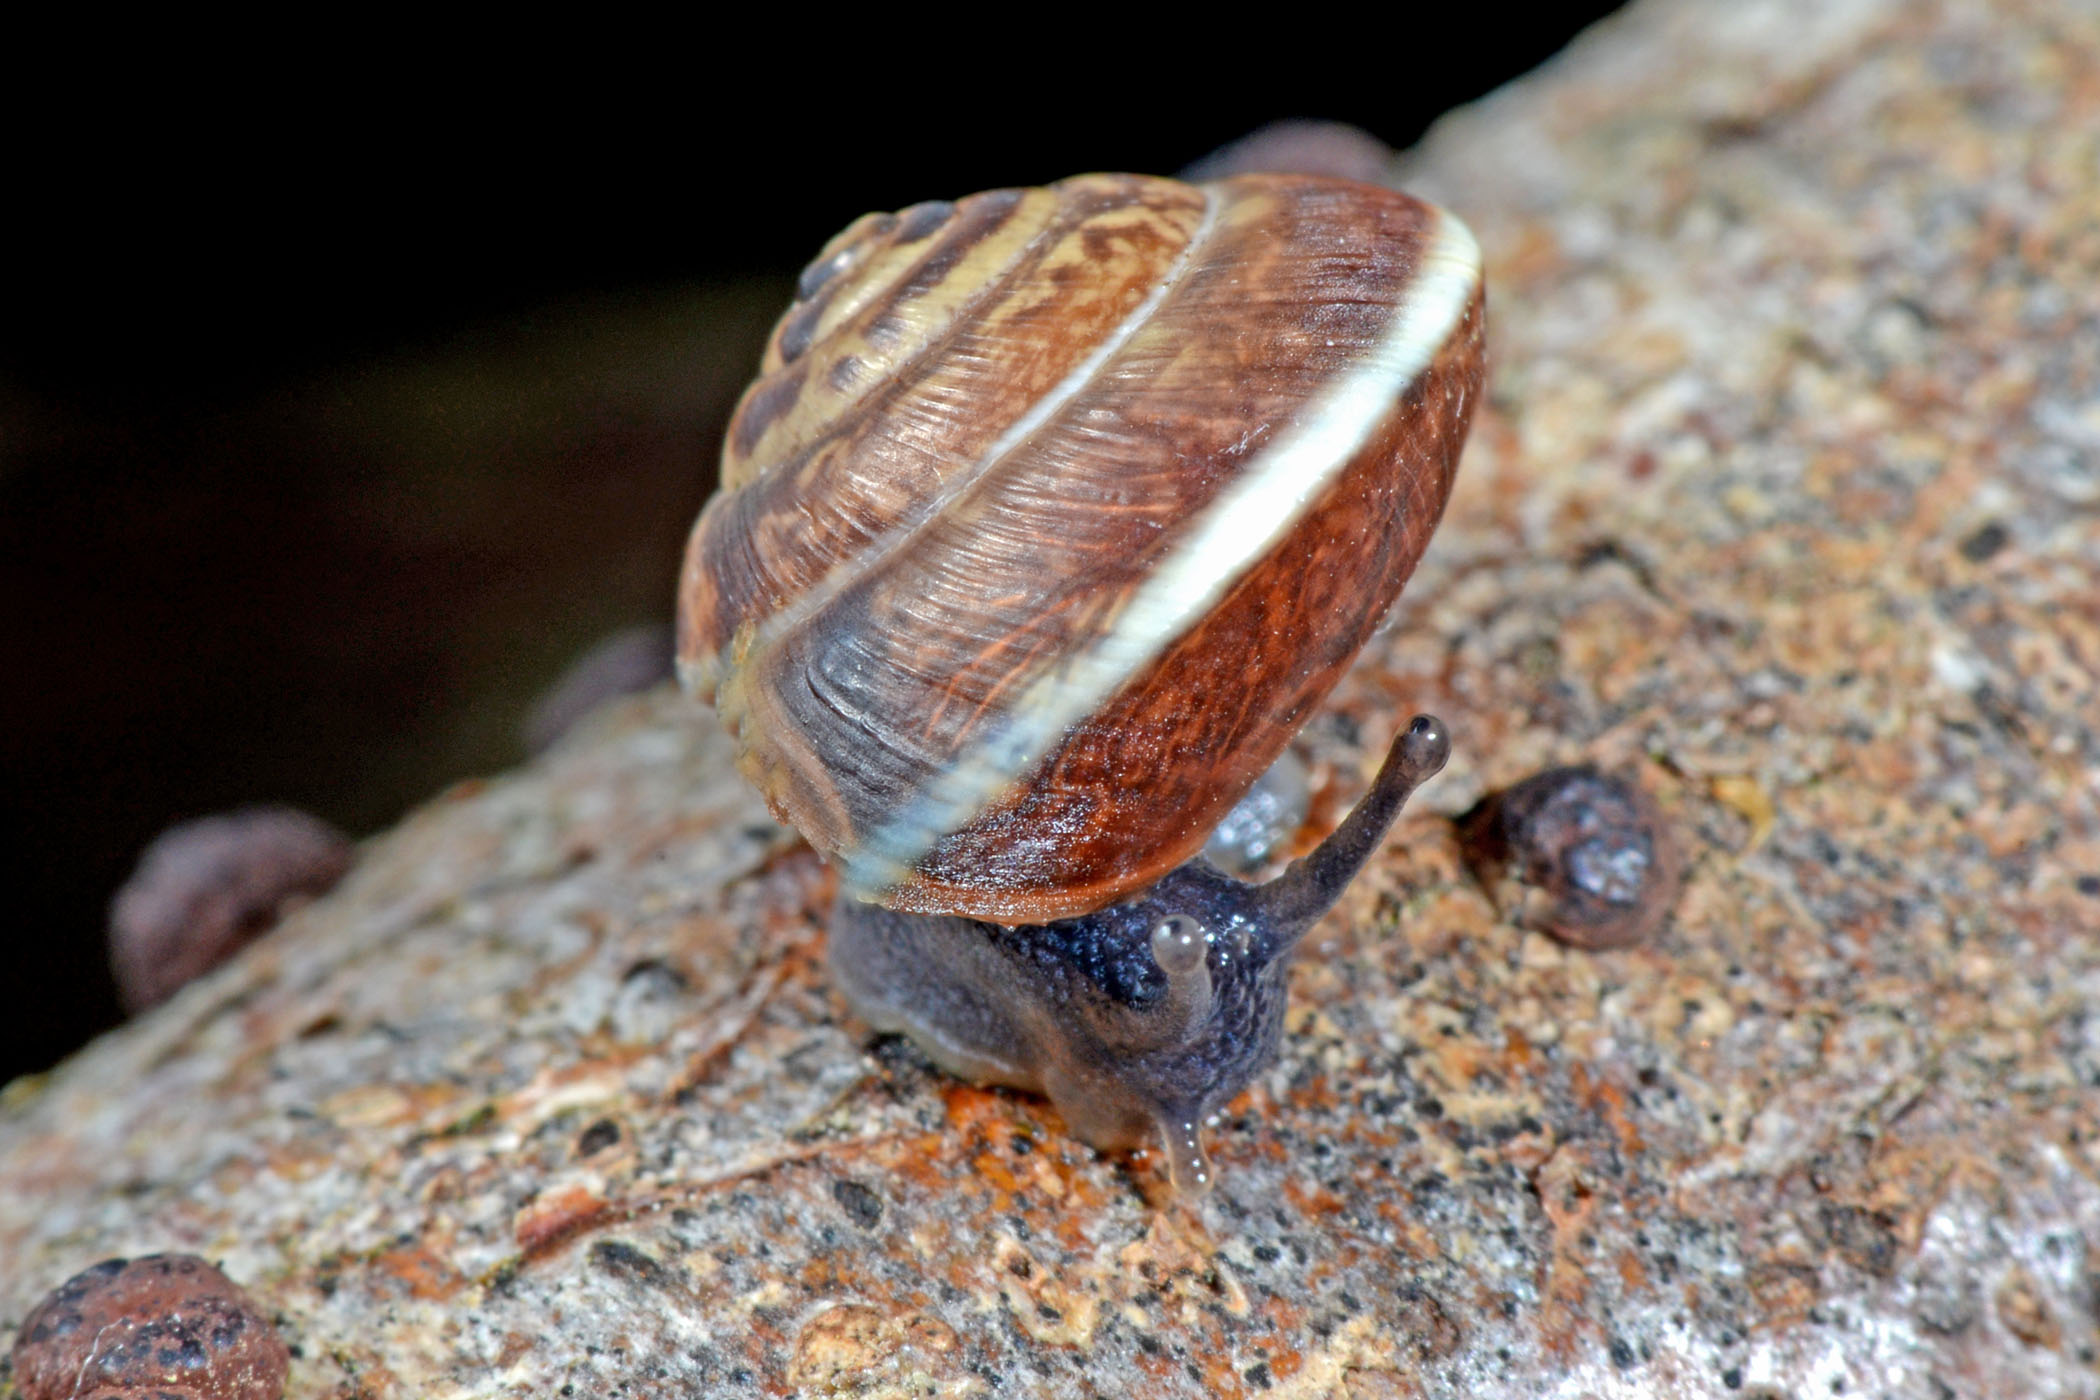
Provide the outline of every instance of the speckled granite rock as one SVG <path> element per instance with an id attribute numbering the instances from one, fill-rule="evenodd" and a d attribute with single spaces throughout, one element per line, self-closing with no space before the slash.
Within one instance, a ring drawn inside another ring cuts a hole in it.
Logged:
<path id="1" fill-rule="evenodd" d="M 1097 1160 L 1036 1100 L 960 1087 L 847 1024 L 820 971 L 823 872 L 767 825 L 710 724 L 668 693 L 626 702 L 526 771 L 447 796 L 366 849 L 351 879 L 225 970 L 0 1102 L 0 1342 L 47 1289 L 99 1257 L 180 1249 L 220 1259 L 295 1346 L 290 1395 L 2092 1395 L 2100 1392 L 2100 69 L 2100 17 L 2090 5 L 1802 2 L 1639 5 L 1537 76 L 1442 125 L 1406 168 L 1410 183 L 1464 211 L 1490 251 L 1497 373 L 1447 524 L 1395 619 L 1304 741 L 1332 816 L 1401 717 L 1419 707 L 1451 720 L 1459 754 L 1300 967 L 1286 1056 L 1215 1134 L 1222 1184 L 1199 1214 L 1160 1209 L 1157 1166 Z M 1677 918 L 1645 947 L 1581 954 L 1501 922 L 1459 857 L 1451 819 L 1491 787 L 1572 760 L 1633 773 L 1682 827 L 1689 869 Z"/>

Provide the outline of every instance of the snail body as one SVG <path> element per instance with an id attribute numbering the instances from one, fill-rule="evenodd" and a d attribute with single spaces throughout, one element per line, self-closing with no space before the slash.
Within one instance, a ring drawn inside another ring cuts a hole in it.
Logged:
<path id="1" fill-rule="evenodd" d="M 833 917 L 831 951 L 833 974 L 861 1017 L 879 1030 L 906 1033 L 945 1070 L 976 1082 L 1001 1084 L 1046 1094 L 1079 1137 L 1102 1149 L 1132 1149 L 1158 1138 L 1178 1189 L 1199 1193 L 1212 1182 L 1199 1133 L 1205 1120 L 1273 1058 L 1280 1039 L 1289 964 L 1301 940 L 1369 858 L 1411 792 L 1446 763 L 1450 740 L 1440 722 L 1422 715 L 1400 734 L 1372 789 L 1321 847 L 1267 884 L 1248 884 L 1194 858 L 1132 898 L 1076 919 L 1014 928 L 965 918 L 912 915 L 842 898 Z"/>
<path id="2" fill-rule="evenodd" d="M 753 784 L 840 874 L 831 961 L 842 985 L 873 1024 L 907 1031 L 958 1073 L 1047 1090 L 1089 1141 L 1126 1146 L 1137 1123 L 1220 1103 L 1275 1046 L 1277 1009 L 1243 996 L 1233 933 L 1237 881 L 1186 864 L 1331 688 L 1398 594 L 1439 519 L 1481 380 L 1484 313 L 1477 246 L 1456 218 L 1400 193 L 1325 177 L 1245 176 L 1200 185 L 1105 174 L 864 217 L 831 242 L 807 270 L 727 433 L 720 491 L 696 524 L 680 583 L 679 672 L 688 689 L 717 705 Z M 1121 1056 L 1165 1064 L 1215 1028 L 1246 1043 L 1180 1057 L 1202 1091 L 1107 1093 Z M 1373 794 L 1426 778 L 1442 740 L 1395 752 Z M 1174 900 L 1191 903 L 1200 942 L 1152 933 L 1175 922 Z M 1297 936 L 1278 927 L 1266 958 L 1279 979 Z M 1089 1021 L 1092 1049 L 1065 1044 L 1065 1021 Z"/>

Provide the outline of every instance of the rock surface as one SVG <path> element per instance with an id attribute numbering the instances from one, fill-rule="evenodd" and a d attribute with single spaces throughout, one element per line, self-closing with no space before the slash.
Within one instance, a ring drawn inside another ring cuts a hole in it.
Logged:
<path id="1" fill-rule="evenodd" d="M 1221 1185 L 1196 1211 L 1164 1207 L 1157 1163 L 1105 1161 L 1070 1141 L 1042 1102 L 960 1086 L 847 1022 L 821 971 L 824 874 L 745 794 L 713 725 L 668 692 L 621 703 L 525 771 L 450 793 L 366 849 L 344 885 L 162 1008 L 0 1098 L 0 1345 L 44 1292 L 100 1257 L 180 1250 L 212 1257 L 245 1283 L 294 1347 L 290 1396 L 2086 1395 L 2100 1393 L 2100 192 L 2100 17 L 2090 5 L 1823 0 L 1719 6 L 1648 0 L 1593 33 L 1546 70 L 1441 125 L 1401 174 L 1467 216 L 1489 252 L 1496 374 L 1445 526 L 1388 629 L 1302 741 L 1331 819 L 1407 713 L 1444 715 L 1459 751 L 1299 967 L 1285 1056 L 1213 1133 Z M 1641 947 L 1586 954 L 1501 922 L 1459 855 L 1452 819 L 1490 789 L 1567 761 L 1635 773 L 1684 837 L 1686 888 L 1673 921 Z"/>

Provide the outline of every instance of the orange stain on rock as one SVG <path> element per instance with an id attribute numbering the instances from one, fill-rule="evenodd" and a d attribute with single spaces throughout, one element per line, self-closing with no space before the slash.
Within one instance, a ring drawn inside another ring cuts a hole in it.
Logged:
<path id="1" fill-rule="evenodd" d="M 380 1272 L 403 1286 L 411 1297 L 428 1300 L 447 1298 L 457 1293 L 464 1280 L 447 1262 L 440 1258 L 427 1246 L 419 1242 L 395 1247 L 376 1256 L 372 1262 Z"/>
<path id="2" fill-rule="evenodd" d="M 1590 1234 L 1596 1202 L 1585 1155 L 1578 1148 L 1563 1148 L 1543 1166 L 1534 1179 L 1541 1206 L 1552 1227 L 1552 1256 L 1544 1263 L 1539 1286 L 1543 1301 L 1540 1319 L 1541 1342 L 1549 1354 L 1566 1358 L 1576 1355 L 1578 1338 L 1584 1330 L 1588 1287 L 1588 1260 L 1584 1242 Z"/>
<path id="3" fill-rule="evenodd" d="M 541 1252 L 589 1224 L 607 1211 L 609 1203 L 594 1190 L 577 1183 L 569 1183 L 540 1193 L 518 1211 L 513 1220 L 513 1234 L 520 1248 L 529 1255 Z"/>
<path id="4" fill-rule="evenodd" d="M 1577 1064 L 1572 1067 L 1571 1081 L 1575 1095 L 1599 1113 L 1612 1129 L 1623 1151 L 1632 1156 L 1646 1152 L 1646 1142 L 1629 1117 L 1623 1090 L 1616 1084 L 1595 1079 L 1584 1065 Z"/>
<path id="5" fill-rule="evenodd" d="M 1008 1168 L 998 1152 L 988 1150 L 978 1153 L 972 1160 L 972 1166 L 980 1176 L 1006 1195 L 1018 1193 L 1023 1187 Z"/>
<path id="6" fill-rule="evenodd" d="M 1286 1101 L 1296 1109 L 1332 1114 L 1341 1107 L 1341 1099 L 1329 1077 L 1324 1075 L 1312 1075 L 1294 1083 Z"/>
<path id="7" fill-rule="evenodd" d="M 990 1138 L 1009 1123 L 1009 1102 L 997 1091 L 948 1079 L 940 1085 L 940 1092 L 951 1124 L 963 1133 Z"/>
<path id="8" fill-rule="evenodd" d="M 1309 1216 L 1328 1217 L 1344 1208 L 1344 1202 L 1330 1190 L 1316 1184 L 1309 1185 L 1300 1180 L 1292 1179 L 1285 1182 L 1282 1192 L 1295 1208 Z"/>

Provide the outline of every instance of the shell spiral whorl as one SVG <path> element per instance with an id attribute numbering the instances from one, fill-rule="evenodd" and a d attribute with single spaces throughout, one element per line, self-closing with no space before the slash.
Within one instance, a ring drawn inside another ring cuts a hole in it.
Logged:
<path id="1" fill-rule="evenodd" d="M 1483 303 L 1477 246 L 1455 217 L 1400 193 L 1333 179 L 1249 175 L 1198 187 L 1137 176 L 1099 175 L 862 218 L 811 263 L 730 428 L 719 492 L 695 526 L 681 582 L 680 671 L 737 734 L 741 766 L 782 816 L 838 867 L 847 892 L 899 910 L 1033 924 L 1091 911 L 1146 885 L 1189 857 L 1330 689 L 1400 591 L 1442 512 L 1482 372 Z"/>

